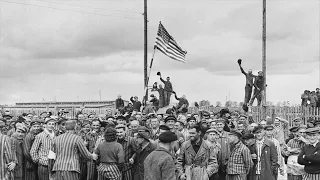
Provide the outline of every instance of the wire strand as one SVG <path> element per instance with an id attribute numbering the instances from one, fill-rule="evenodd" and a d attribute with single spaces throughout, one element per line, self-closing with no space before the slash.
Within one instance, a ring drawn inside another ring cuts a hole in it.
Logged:
<path id="1" fill-rule="evenodd" d="M 47 8 L 57 10 L 61 10 L 65 11 L 81 13 L 95 15 L 110 17 L 121 18 L 130 19 L 139 20 L 137 19 L 141 20 L 141 18 L 135 18 L 123 16 L 118 16 L 107 14 L 101 14 L 92 12 L 80 11 L 73 10 L 67 9 L 58 8 L 46 6 L 44 6 L 32 4 L 23 3 L 10 1 L 4 0 L 0 0 L 2 2 L 10 3 L 15 4 L 30 6 L 38 7 L 43 8 Z"/>
<path id="2" fill-rule="evenodd" d="M 93 7 L 89 7 L 83 6 L 72 4 L 62 3 L 53 1 L 37 0 L 36 0 L 34 1 L 45 2 L 54 4 L 58 4 L 72 6 L 76 7 L 87 8 L 97 10 L 104 10 L 113 11 L 124 12 L 136 14 L 143 14 L 139 12 L 125 10 L 115 9 L 98 8 Z"/>

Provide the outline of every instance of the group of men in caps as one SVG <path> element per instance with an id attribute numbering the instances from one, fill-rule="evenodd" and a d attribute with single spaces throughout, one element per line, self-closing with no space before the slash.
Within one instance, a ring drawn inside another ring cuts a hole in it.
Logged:
<path id="1" fill-rule="evenodd" d="M 109 115 L 103 119 L 93 113 L 87 117 L 80 113 L 73 119 L 68 119 L 61 117 L 57 119 L 49 116 L 25 119 L 19 117 L 13 124 L 8 116 L 0 122 L 0 180 L 11 180 L 15 179 L 28 180 L 63 180 L 144 180 L 157 179 L 174 180 L 178 179 L 183 180 L 278 180 L 278 172 L 284 176 L 286 162 L 288 179 L 308 179 L 317 180 L 320 176 L 320 154 L 319 133 L 317 124 L 304 126 L 300 118 L 295 119 L 290 130 L 290 136 L 285 133 L 288 122 L 281 118 L 276 118 L 272 125 L 269 120 L 248 124 L 246 116 L 237 116 L 226 110 L 221 110 L 216 116 L 203 110 L 198 114 L 179 113 L 144 115 L 140 113 L 133 114 L 129 117 L 122 115 L 115 116 Z"/>

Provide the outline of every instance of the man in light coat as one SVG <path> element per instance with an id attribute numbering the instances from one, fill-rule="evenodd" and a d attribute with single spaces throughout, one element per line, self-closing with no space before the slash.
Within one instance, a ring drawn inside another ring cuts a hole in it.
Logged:
<path id="1" fill-rule="evenodd" d="M 189 129 L 190 139 L 182 144 L 177 160 L 177 167 L 179 176 L 181 180 L 187 179 L 188 180 L 209 180 L 209 178 L 213 173 L 217 172 L 218 166 L 217 158 L 214 151 L 208 143 L 201 138 L 201 129 L 199 125 L 196 125 Z"/>

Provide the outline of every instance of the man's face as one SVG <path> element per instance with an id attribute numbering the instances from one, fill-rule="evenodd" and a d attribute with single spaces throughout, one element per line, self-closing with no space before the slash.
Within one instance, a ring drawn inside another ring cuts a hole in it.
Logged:
<path id="1" fill-rule="evenodd" d="M 318 94 L 320 91 L 320 89 L 317 88 L 316 91 Z"/>
<path id="2" fill-rule="evenodd" d="M 23 139 L 25 137 L 26 133 L 27 132 L 22 131 L 21 129 L 17 129 L 16 131 L 17 139 Z"/>
<path id="3" fill-rule="evenodd" d="M 231 133 L 228 137 L 228 141 L 229 139 L 230 144 L 234 144 L 238 141 L 238 137 L 234 135 L 231 135 Z"/>
<path id="4" fill-rule="evenodd" d="M 33 120 L 31 119 L 33 119 L 33 115 L 32 114 L 28 114 L 30 115 L 27 115 L 27 119 Z"/>
<path id="5" fill-rule="evenodd" d="M 89 121 L 90 119 L 91 121 L 95 118 L 94 115 L 90 115 L 89 117 Z"/>
<path id="6" fill-rule="evenodd" d="M 224 123 L 222 122 L 218 122 L 216 125 L 216 129 L 220 132 L 222 132 L 224 127 Z"/>
<path id="7" fill-rule="evenodd" d="M 151 128 L 155 129 L 158 128 L 159 124 L 159 122 L 157 118 L 153 118 L 150 120 L 151 126 Z"/>
<path id="8" fill-rule="evenodd" d="M 85 119 L 84 115 L 80 114 L 79 116 L 78 114 L 78 120 L 82 121 L 83 120 Z"/>
<path id="9" fill-rule="evenodd" d="M 123 139 L 125 136 L 125 132 L 123 128 L 119 128 L 115 130 L 117 131 L 117 136 L 119 139 Z"/>
<path id="10" fill-rule="evenodd" d="M 194 120 L 190 120 L 189 123 L 190 127 L 194 126 L 196 123 L 196 121 Z"/>
<path id="11" fill-rule="evenodd" d="M 171 129 L 175 128 L 174 127 L 175 121 L 174 120 L 170 120 L 166 122 L 166 125 Z"/>
<path id="12" fill-rule="evenodd" d="M 138 137 L 136 139 L 138 145 L 141 146 L 143 144 L 144 140 L 144 138 Z"/>
<path id="13" fill-rule="evenodd" d="M 193 128 L 189 130 L 190 140 L 193 141 L 197 141 L 198 140 L 200 136 L 200 132 L 197 132 L 195 128 Z"/>
<path id="14" fill-rule="evenodd" d="M 260 125 L 262 125 L 263 127 L 266 126 L 266 121 L 262 121 L 261 120 Z"/>
<path id="15" fill-rule="evenodd" d="M 139 126 L 139 124 L 135 122 L 131 122 L 131 129 L 133 130 L 137 130 Z"/>
<path id="16" fill-rule="evenodd" d="M 241 117 L 240 116 L 239 121 L 245 121 L 247 119 L 245 117 Z"/>
<path id="17" fill-rule="evenodd" d="M 298 133 L 300 137 L 301 136 L 305 138 L 306 136 L 306 129 L 302 128 L 303 129 L 299 129 Z"/>
<path id="18" fill-rule="evenodd" d="M 241 131 L 245 129 L 243 124 L 238 124 L 238 130 Z"/>
<path id="19" fill-rule="evenodd" d="M 117 122 L 117 124 L 121 124 L 125 125 L 126 123 L 126 121 L 122 119 L 118 119 Z"/>
<path id="20" fill-rule="evenodd" d="M 211 140 L 211 142 L 216 140 L 218 137 L 218 135 L 214 132 L 210 132 L 207 137 L 210 142 Z"/>
<path id="21" fill-rule="evenodd" d="M 49 130 L 53 130 L 55 126 L 55 123 L 51 121 L 50 121 L 46 124 L 46 128 Z"/>
<path id="22" fill-rule="evenodd" d="M 118 99 L 121 99 L 121 95 L 118 95 Z"/>
<path id="23" fill-rule="evenodd" d="M 59 126 L 60 130 L 62 131 L 66 131 L 66 129 L 65 122 L 62 122 Z"/>
<path id="24" fill-rule="evenodd" d="M 170 81 L 170 79 L 171 78 L 167 77 L 167 81 Z"/>
<path id="25" fill-rule="evenodd" d="M 258 140 L 262 140 L 263 139 L 265 134 L 264 130 L 262 130 L 255 133 L 256 140 L 257 139 Z"/>
<path id="26" fill-rule="evenodd" d="M 263 76 L 263 72 L 261 71 L 259 71 L 258 74 L 258 76 L 262 77 Z"/>
<path id="27" fill-rule="evenodd" d="M 274 133 L 273 129 L 269 129 L 265 130 L 265 132 L 267 137 L 272 137 L 273 135 L 273 131 Z"/>
<path id="28" fill-rule="evenodd" d="M 100 129 L 100 125 L 99 121 L 93 121 L 91 126 L 92 130 L 98 131 Z"/>
<path id="29" fill-rule="evenodd" d="M 178 131 L 182 131 L 183 129 L 183 127 L 180 122 L 176 122 L 174 125 L 174 128 Z"/>
<path id="30" fill-rule="evenodd" d="M 89 132 L 90 130 L 90 124 L 87 124 L 82 128 L 84 132 Z"/>
<path id="31" fill-rule="evenodd" d="M 252 74 L 252 70 L 248 70 L 248 74 Z"/>
<path id="32" fill-rule="evenodd" d="M 307 141 L 308 140 L 310 144 L 314 144 L 318 139 L 319 141 L 319 134 L 317 133 L 313 134 L 307 134 L 306 137 Z"/>
<path id="33" fill-rule="evenodd" d="M 210 124 L 210 128 L 215 129 L 216 129 L 216 122 L 211 122 Z"/>
<path id="34" fill-rule="evenodd" d="M 39 132 L 41 128 L 40 124 L 35 124 L 31 127 L 30 132 L 32 129 L 33 132 L 38 133 Z"/>

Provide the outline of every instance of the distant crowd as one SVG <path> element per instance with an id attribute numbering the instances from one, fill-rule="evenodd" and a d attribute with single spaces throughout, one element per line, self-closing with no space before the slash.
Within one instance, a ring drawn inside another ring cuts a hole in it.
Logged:
<path id="1" fill-rule="evenodd" d="M 301 101 L 302 99 L 301 106 L 308 107 L 320 107 L 320 89 L 318 88 L 316 88 L 316 91 L 305 90 L 303 94 L 301 96 Z"/>

